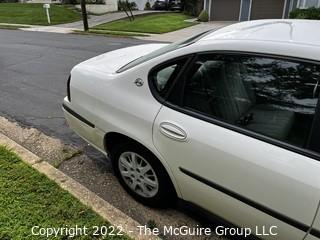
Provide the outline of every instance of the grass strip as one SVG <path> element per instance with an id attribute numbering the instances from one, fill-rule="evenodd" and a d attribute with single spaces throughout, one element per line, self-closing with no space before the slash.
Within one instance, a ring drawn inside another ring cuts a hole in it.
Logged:
<path id="1" fill-rule="evenodd" d="M 37 25 L 49 25 L 47 22 L 47 18 L 45 10 L 43 7 L 43 4 L 33 3 L 0 3 L 0 23 L 24 24 Z M 51 21 L 51 25 L 66 23 L 77 21 L 81 21 L 81 14 L 73 8 L 68 5 L 61 5 L 51 4 L 49 9 L 50 13 Z"/>
<path id="2" fill-rule="evenodd" d="M 165 33 L 177 30 L 183 28 L 192 26 L 198 23 L 193 22 L 186 22 L 185 20 L 189 19 L 192 17 L 181 13 L 156 13 L 154 14 L 148 14 L 135 16 L 135 21 L 130 21 L 126 18 L 107 23 L 96 26 L 92 29 L 105 30 L 115 31 L 132 32 L 151 33 L 158 34 Z"/>
<path id="3" fill-rule="evenodd" d="M 32 235 L 32 227 L 37 226 L 41 228 L 54 228 L 58 229 L 63 227 L 71 229 L 76 227 L 80 228 L 87 227 L 87 235 L 81 234 L 71 239 L 129 239 L 125 236 L 93 236 L 94 226 L 112 231 L 112 226 L 101 217 L 83 204 L 77 199 L 45 176 L 26 164 L 14 153 L 8 150 L 4 147 L 0 145 L 0 228 L 0 239 L 43 239 L 36 236 Z M 58 235 L 55 239 L 67 239 L 73 235 L 72 231 L 66 234 Z M 52 236 L 47 239 L 54 239 Z M 37 233 L 39 229 L 34 229 Z"/>

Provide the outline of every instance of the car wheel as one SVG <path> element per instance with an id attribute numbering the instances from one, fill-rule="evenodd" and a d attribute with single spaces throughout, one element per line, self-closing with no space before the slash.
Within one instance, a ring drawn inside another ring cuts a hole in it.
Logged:
<path id="1" fill-rule="evenodd" d="M 166 207 L 172 204 L 176 197 L 175 191 L 170 179 L 166 171 L 158 159 L 149 151 L 140 145 L 135 143 L 127 143 L 115 148 L 111 155 L 114 171 L 120 183 L 128 193 L 143 204 L 154 207 Z"/>

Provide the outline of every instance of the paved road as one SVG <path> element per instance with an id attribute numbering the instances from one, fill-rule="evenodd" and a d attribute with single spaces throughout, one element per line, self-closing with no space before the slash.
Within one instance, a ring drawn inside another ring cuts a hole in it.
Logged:
<path id="1" fill-rule="evenodd" d="M 103 37 L 48 33 L 44 33 L 4 30 L 0 30 L 0 114 L 4 116 L 8 116 L 26 125 L 34 126 L 43 131 L 47 134 L 58 137 L 67 142 L 79 143 L 78 138 L 66 127 L 61 108 L 61 103 L 66 93 L 66 84 L 69 73 L 74 65 L 84 60 L 99 54 L 116 49 L 146 42 L 140 40 Z"/>
<path id="2" fill-rule="evenodd" d="M 48 135 L 62 139 L 64 142 L 73 144 L 84 149 L 86 154 L 95 159 L 103 160 L 104 156 L 90 147 L 85 147 L 87 144 L 83 141 L 66 126 L 61 107 L 62 100 L 66 95 L 66 84 L 69 73 L 73 66 L 89 58 L 105 52 L 134 45 L 146 43 L 146 41 L 127 38 L 110 38 L 95 36 L 64 34 L 51 33 L 31 32 L 7 30 L 0 30 L 0 115 L 15 120 L 24 125 L 35 127 Z M 112 171 L 109 166 L 108 171 Z"/>

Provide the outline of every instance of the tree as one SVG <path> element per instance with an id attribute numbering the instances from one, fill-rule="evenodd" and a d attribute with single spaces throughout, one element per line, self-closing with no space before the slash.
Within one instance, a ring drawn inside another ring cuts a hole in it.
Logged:
<path id="1" fill-rule="evenodd" d="M 83 23 L 84 27 L 84 31 L 88 31 L 89 30 L 88 21 L 87 13 L 86 9 L 86 5 L 85 0 L 80 0 L 82 15 Z"/>
<path id="2" fill-rule="evenodd" d="M 134 16 L 132 12 L 132 7 L 131 3 L 127 0 L 123 1 L 124 0 L 119 0 L 118 3 L 119 6 L 119 10 L 121 10 L 125 12 L 130 21 L 134 21 L 135 20 Z"/>

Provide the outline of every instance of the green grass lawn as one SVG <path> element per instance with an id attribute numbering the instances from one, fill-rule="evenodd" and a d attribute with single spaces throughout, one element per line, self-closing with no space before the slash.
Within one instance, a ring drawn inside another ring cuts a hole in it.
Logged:
<path id="1" fill-rule="evenodd" d="M 32 236 L 31 231 L 32 227 L 37 225 L 46 228 L 71 227 L 81 227 L 85 226 L 91 230 L 93 226 L 110 226 L 101 217 L 85 206 L 67 192 L 61 189 L 57 184 L 35 170 L 20 160 L 19 157 L 0 145 L 0 239 L 47 239 L 44 237 Z M 54 239 L 129 239 L 124 236 L 104 237 L 93 237 L 87 229 L 88 236 L 69 238 L 66 236 L 60 236 Z"/>
<path id="2" fill-rule="evenodd" d="M 45 11 L 43 8 L 43 4 L 33 4 L 27 3 L 29 4 L 15 3 L 0 3 L 0 23 L 28 24 L 35 25 L 48 25 Z M 69 6 L 51 4 L 50 12 L 51 20 L 51 25 L 72 22 L 81 20 L 81 15 L 79 13 Z"/>
<path id="3" fill-rule="evenodd" d="M 192 17 L 179 13 L 157 13 L 153 14 L 142 15 L 136 16 L 134 21 L 130 22 L 127 18 L 99 25 L 93 28 L 96 29 L 108 30 L 117 31 L 139 32 L 146 33 L 164 33 L 174 31 L 183 28 L 191 26 L 197 24 L 183 21 Z"/>

